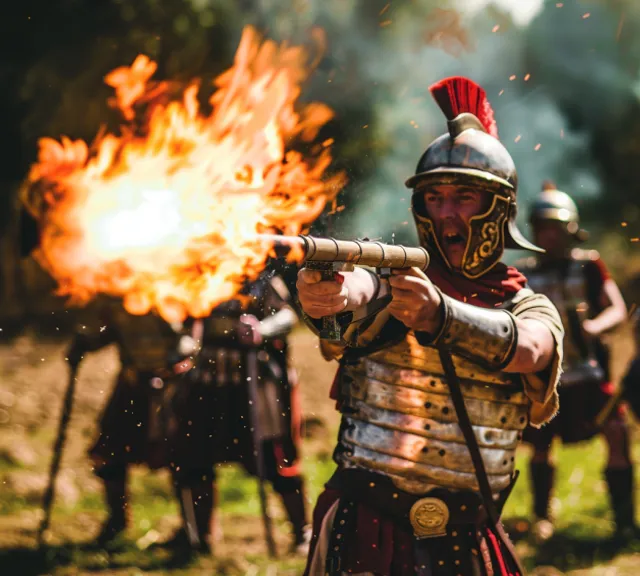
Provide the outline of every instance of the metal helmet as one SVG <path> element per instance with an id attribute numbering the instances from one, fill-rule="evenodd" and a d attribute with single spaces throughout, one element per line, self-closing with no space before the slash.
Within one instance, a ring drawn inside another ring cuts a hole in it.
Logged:
<path id="1" fill-rule="evenodd" d="M 589 234 L 579 226 L 579 213 L 577 205 L 571 197 L 565 192 L 558 190 L 556 184 L 550 181 L 545 181 L 542 186 L 542 191 L 533 203 L 530 209 L 529 221 L 532 226 L 537 222 L 542 221 L 555 221 L 565 223 L 566 227 L 568 233 L 580 241 L 585 241 Z"/>
<path id="2" fill-rule="evenodd" d="M 434 225 L 424 206 L 424 194 L 430 186 L 446 184 L 470 186 L 492 194 L 492 204 L 486 212 L 470 219 L 467 243 L 462 263 L 462 274 L 469 278 L 477 278 L 485 274 L 499 262 L 505 248 L 516 248 L 544 252 L 526 239 L 516 226 L 517 173 L 512 157 L 500 142 L 492 109 L 482 88 L 467 78 L 461 77 L 451 77 L 430 86 L 430 92 L 447 118 L 448 132 L 434 140 L 419 160 L 415 174 L 406 181 L 406 186 L 413 189 L 412 208 L 421 243 L 425 248 L 436 251 L 447 266 L 451 267 L 435 233 Z"/>

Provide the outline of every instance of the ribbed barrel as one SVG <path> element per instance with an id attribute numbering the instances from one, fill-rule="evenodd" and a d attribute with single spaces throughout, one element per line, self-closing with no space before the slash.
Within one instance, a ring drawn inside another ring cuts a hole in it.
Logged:
<path id="1" fill-rule="evenodd" d="M 373 241 L 343 240 L 337 240 L 330 238 L 319 238 L 303 235 L 299 237 L 305 242 L 306 261 L 327 262 L 343 262 L 379 268 L 405 268 L 416 267 L 424 271 L 428 268 L 430 260 L 428 252 L 423 247 L 406 247 L 399 245 L 391 245 Z"/>

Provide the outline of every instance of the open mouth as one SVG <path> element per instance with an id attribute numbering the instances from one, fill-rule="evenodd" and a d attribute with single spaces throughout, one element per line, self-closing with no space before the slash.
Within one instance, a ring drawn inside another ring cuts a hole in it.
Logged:
<path id="1" fill-rule="evenodd" d="M 444 235 L 444 242 L 445 246 L 454 247 L 464 247 L 466 244 L 466 239 L 461 235 L 457 233 L 448 233 Z"/>

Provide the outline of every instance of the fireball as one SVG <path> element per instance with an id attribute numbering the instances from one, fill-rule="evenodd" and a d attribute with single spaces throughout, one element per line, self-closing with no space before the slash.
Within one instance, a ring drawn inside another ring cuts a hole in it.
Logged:
<path id="1" fill-rule="evenodd" d="M 313 68 L 304 49 L 262 40 L 252 28 L 245 28 L 232 67 L 214 80 L 215 90 L 210 99 L 210 112 L 204 112 L 198 104 L 199 84 L 195 81 L 176 93 L 173 83 L 152 81 L 157 65 L 144 55 L 138 56 L 130 67 L 120 67 L 106 75 L 105 82 L 116 90 L 110 102 L 125 119 L 118 133 L 100 133 L 91 146 L 81 140 L 41 138 L 38 160 L 29 171 L 22 201 L 40 224 L 41 242 L 34 256 L 58 283 L 58 293 L 68 297 L 73 304 L 84 304 L 99 293 L 122 297 L 125 308 L 136 315 L 155 310 L 169 321 L 206 316 L 216 305 L 233 297 L 247 281 L 256 279 L 273 251 L 268 242 L 256 240 L 263 231 L 294 235 L 303 232 L 336 198 L 346 181 L 343 173 L 330 174 L 332 140 L 317 142 L 319 130 L 333 117 L 333 111 L 321 103 L 297 104 L 302 85 Z"/>

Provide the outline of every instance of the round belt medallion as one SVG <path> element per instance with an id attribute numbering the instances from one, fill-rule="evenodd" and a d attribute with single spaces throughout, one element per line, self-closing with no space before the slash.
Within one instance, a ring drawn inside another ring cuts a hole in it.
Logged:
<path id="1" fill-rule="evenodd" d="M 422 498 L 413 505 L 410 511 L 410 522 L 413 528 L 414 534 L 417 538 L 422 538 L 442 536 L 446 535 L 446 528 L 450 514 L 447 506 L 442 500 L 435 498 Z"/>

